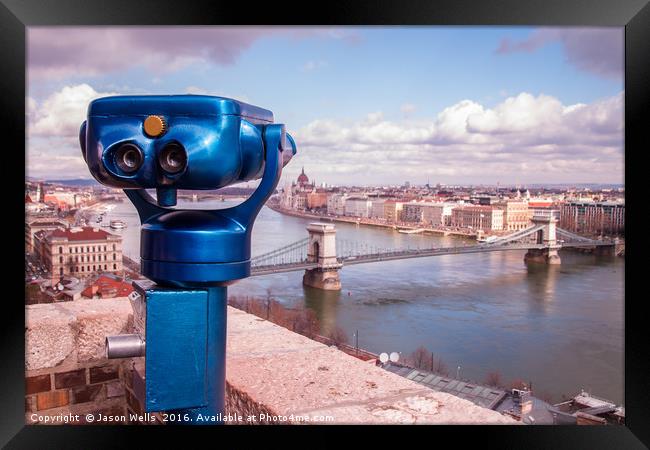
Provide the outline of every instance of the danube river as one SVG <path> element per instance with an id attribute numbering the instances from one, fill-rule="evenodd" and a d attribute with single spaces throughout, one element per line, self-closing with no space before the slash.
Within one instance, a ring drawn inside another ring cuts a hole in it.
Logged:
<path id="1" fill-rule="evenodd" d="M 503 382 L 519 379 L 532 382 L 536 394 L 549 394 L 553 401 L 561 401 L 562 395 L 573 396 L 583 389 L 622 405 L 624 401 L 623 343 L 624 325 L 624 259 L 619 257 L 599 257 L 567 251 L 561 252 L 562 264 L 558 266 L 525 266 L 523 250 L 477 254 L 451 255 L 357 265 L 343 268 L 341 272 L 342 292 L 329 292 L 303 287 L 301 272 L 254 277 L 239 282 L 229 288 L 230 295 L 266 296 L 267 288 L 277 300 L 288 306 L 303 306 L 314 310 L 326 330 L 338 325 L 348 334 L 350 343 L 354 344 L 353 334 L 358 331 L 359 346 L 374 352 L 400 352 L 405 355 L 422 345 L 441 358 L 453 377 L 459 370 L 461 378 L 484 382 L 488 372 L 499 371 Z M 385 248 L 473 244 L 464 238 L 400 234 L 393 230 L 336 223 L 337 236 L 342 239 Z M 253 233 L 253 256 L 284 246 L 307 236 L 305 228 L 311 220 L 282 215 L 264 207 L 256 221 Z M 124 253 L 135 260 L 139 259 L 139 222 L 135 208 L 126 200 L 109 213 L 104 221 L 122 218 L 129 226 L 118 232 L 124 236 Z M 187 208 L 225 207 L 227 202 L 182 203 Z"/>

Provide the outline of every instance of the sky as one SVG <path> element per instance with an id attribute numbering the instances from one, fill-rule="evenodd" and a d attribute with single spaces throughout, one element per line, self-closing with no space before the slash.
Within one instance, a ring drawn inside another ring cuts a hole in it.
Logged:
<path id="1" fill-rule="evenodd" d="M 623 28 L 448 27 L 210 27 L 28 27 L 27 38 L 26 160 L 28 177 L 51 179 L 91 178 L 79 148 L 78 131 L 90 100 L 109 95 L 202 94 L 229 97 L 269 109 L 295 139 L 298 153 L 284 170 L 282 183 L 295 179 L 303 167 L 313 181 L 337 185 L 438 184 L 624 183 L 624 59 Z"/>

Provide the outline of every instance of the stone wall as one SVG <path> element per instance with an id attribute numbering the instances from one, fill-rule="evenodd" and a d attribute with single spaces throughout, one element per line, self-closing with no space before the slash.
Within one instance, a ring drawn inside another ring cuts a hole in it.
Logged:
<path id="1" fill-rule="evenodd" d="M 26 378 L 25 407 L 27 424 L 59 424 L 64 423 L 81 424 L 96 420 L 101 416 L 119 418 L 126 416 L 126 398 L 123 383 L 124 373 L 121 362 L 106 359 L 104 355 L 104 340 L 106 335 L 128 332 L 131 326 L 131 307 L 127 298 L 104 300 L 87 300 L 26 306 L 26 352 L 25 356 Z"/>
<path id="2" fill-rule="evenodd" d="M 239 310 L 228 307 L 226 412 L 236 419 L 228 424 L 368 423 L 493 424 L 517 424 L 513 419 L 448 394 L 437 392 L 340 351 Z M 27 390 L 26 395 L 26 423 L 34 423 L 33 415 L 41 416 L 40 423 L 45 423 L 45 416 L 52 418 L 67 414 L 103 413 L 108 416 L 124 416 L 122 422 L 156 423 L 149 420 L 130 420 L 129 415 L 143 412 L 133 386 L 133 370 L 144 373 L 143 358 L 110 362 L 104 358 L 104 340 L 106 335 L 131 332 L 133 318 L 128 299 L 105 299 L 27 306 L 26 347 Z"/>

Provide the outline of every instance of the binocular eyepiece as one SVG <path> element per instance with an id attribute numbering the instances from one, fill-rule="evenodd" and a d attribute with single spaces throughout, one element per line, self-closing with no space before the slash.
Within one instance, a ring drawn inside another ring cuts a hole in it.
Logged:
<path id="1" fill-rule="evenodd" d="M 136 145 L 129 143 L 125 143 L 115 150 L 115 155 L 114 157 L 116 166 L 126 174 L 132 174 L 138 171 L 144 161 L 144 155 L 140 149 Z"/>
<path id="2" fill-rule="evenodd" d="M 170 175 L 174 175 L 183 171 L 187 165 L 187 154 L 184 147 L 180 144 L 175 142 L 170 142 L 164 146 L 159 153 L 157 158 L 158 166 L 166 173 Z M 126 175 L 131 175 L 137 172 L 142 166 L 144 162 L 144 154 L 138 146 L 132 143 L 125 143 L 115 149 L 113 158 L 116 167 Z"/>
<path id="3" fill-rule="evenodd" d="M 158 161 L 161 168 L 166 172 L 170 174 L 176 174 L 184 170 L 187 164 L 187 155 L 185 150 L 182 145 L 173 142 L 168 144 L 163 148 L 158 157 Z"/>
<path id="4" fill-rule="evenodd" d="M 83 155 L 93 176 L 101 183 L 113 187 L 129 189 L 216 189 L 240 182 L 258 179 L 263 175 L 265 157 L 264 136 L 266 127 L 273 123 L 273 115 L 270 111 L 230 99 L 210 96 L 181 95 L 177 96 L 119 96 L 96 99 L 89 105 L 87 119 L 80 128 L 80 143 Z M 289 134 L 283 133 L 280 146 L 284 166 L 296 152 L 295 143 Z"/>

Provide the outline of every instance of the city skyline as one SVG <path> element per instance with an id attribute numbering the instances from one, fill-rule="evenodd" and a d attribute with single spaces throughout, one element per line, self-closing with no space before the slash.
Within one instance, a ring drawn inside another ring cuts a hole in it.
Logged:
<path id="1" fill-rule="evenodd" d="M 89 178 L 78 145 L 78 129 L 89 101 L 99 96 L 121 94 L 191 93 L 228 96 L 271 109 L 296 139 L 300 151 L 285 172 L 281 185 L 297 176 L 302 166 L 320 183 L 369 185 L 396 184 L 490 184 L 513 185 L 585 183 L 623 184 L 623 28 L 446 27 L 263 27 L 201 27 L 57 28 L 31 27 L 28 31 L 27 163 L 29 176 L 48 179 Z"/>

